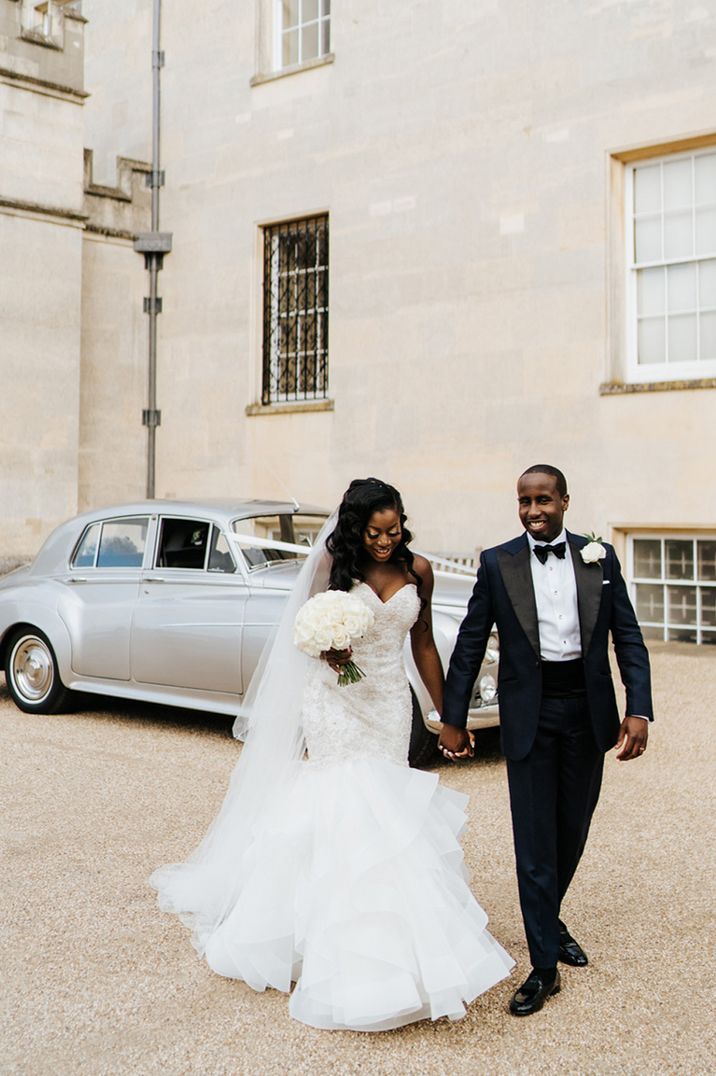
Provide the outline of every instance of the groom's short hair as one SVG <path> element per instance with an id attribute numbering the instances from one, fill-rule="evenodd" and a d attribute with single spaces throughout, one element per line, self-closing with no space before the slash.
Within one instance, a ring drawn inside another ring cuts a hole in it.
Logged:
<path id="1" fill-rule="evenodd" d="M 537 464 L 529 467 L 523 472 L 520 478 L 528 474 L 538 473 L 551 475 L 555 478 L 557 491 L 562 498 L 567 496 L 568 492 L 567 483 L 566 479 L 562 471 L 552 465 L 542 464 Z"/>

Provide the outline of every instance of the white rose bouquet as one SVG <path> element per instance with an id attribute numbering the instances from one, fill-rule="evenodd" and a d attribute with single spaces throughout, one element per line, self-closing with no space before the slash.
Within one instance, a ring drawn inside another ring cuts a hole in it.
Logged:
<path id="1" fill-rule="evenodd" d="M 354 639 L 362 637 L 374 621 L 374 612 L 357 597 L 347 592 L 337 590 L 318 593 L 308 600 L 298 612 L 294 627 L 294 642 L 298 649 L 313 657 L 320 657 L 321 653 L 330 649 L 341 650 L 348 649 Z M 337 681 L 340 686 L 358 682 L 365 674 L 352 660 L 341 666 Z"/>

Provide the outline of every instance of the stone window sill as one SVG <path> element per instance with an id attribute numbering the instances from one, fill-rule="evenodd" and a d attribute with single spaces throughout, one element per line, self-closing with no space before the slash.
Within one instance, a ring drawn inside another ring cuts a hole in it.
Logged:
<path id="1" fill-rule="evenodd" d="M 603 382 L 599 387 L 599 392 L 601 396 L 649 392 L 674 391 L 704 389 L 716 389 L 716 378 L 702 378 L 698 379 L 635 383 L 618 381 Z"/>
<path id="2" fill-rule="evenodd" d="M 330 399 L 317 400 L 295 401 L 265 405 L 258 403 L 248 405 L 244 410 L 248 417 L 263 415 L 292 414 L 306 412 L 334 412 L 334 401 Z"/>
<path id="3" fill-rule="evenodd" d="M 258 74 L 254 75 L 250 80 L 250 86 L 255 86 L 293 75 L 301 72 L 334 63 L 335 56 L 332 52 L 327 54 L 302 63 L 271 72 Z"/>

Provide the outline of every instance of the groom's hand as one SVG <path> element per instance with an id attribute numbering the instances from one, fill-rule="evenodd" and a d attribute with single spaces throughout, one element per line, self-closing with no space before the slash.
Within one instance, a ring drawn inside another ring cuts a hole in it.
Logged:
<path id="1" fill-rule="evenodd" d="M 438 744 L 439 749 L 444 756 L 451 760 L 462 758 L 473 757 L 474 753 L 474 740 L 466 729 L 443 724 L 440 734 Z"/>
<path id="2" fill-rule="evenodd" d="M 618 761 L 627 761 L 641 756 L 646 749 L 648 737 L 648 720 L 640 717 L 627 715 L 621 723 L 619 737 L 616 747 L 617 753 L 616 757 Z"/>

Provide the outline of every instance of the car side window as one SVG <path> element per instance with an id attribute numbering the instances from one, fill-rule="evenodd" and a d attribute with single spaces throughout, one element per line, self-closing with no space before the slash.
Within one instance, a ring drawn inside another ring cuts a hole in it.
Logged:
<path id="1" fill-rule="evenodd" d="M 208 565 L 209 572 L 226 573 L 234 573 L 236 570 L 236 566 L 232 557 L 227 540 L 220 530 L 215 526 L 213 526 Z"/>
<path id="2" fill-rule="evenodd" d="M 73 568 L 84 567 L 94 567 L 95 563 L 99 539 L 101 523 L 94 523 L 87 528 L 84 532 L 77 547 L 73 558 L 71 564 Z"/>
<path id="3" fill-rule="evenodd" d="M 96 566 L 99 568 L 142 567 L 148 526 L 147 518 L 135 518 L 106 521 L 102 524 Z"/>
<path id="4" fill-rule="evenodd" d="M 156 562 L 158 568 L 176 568 L 196 570 L 203 570 L 205 567 L 210 528 L 210 524 L 204 521 L 166 518 L 162 520 Z"/>

